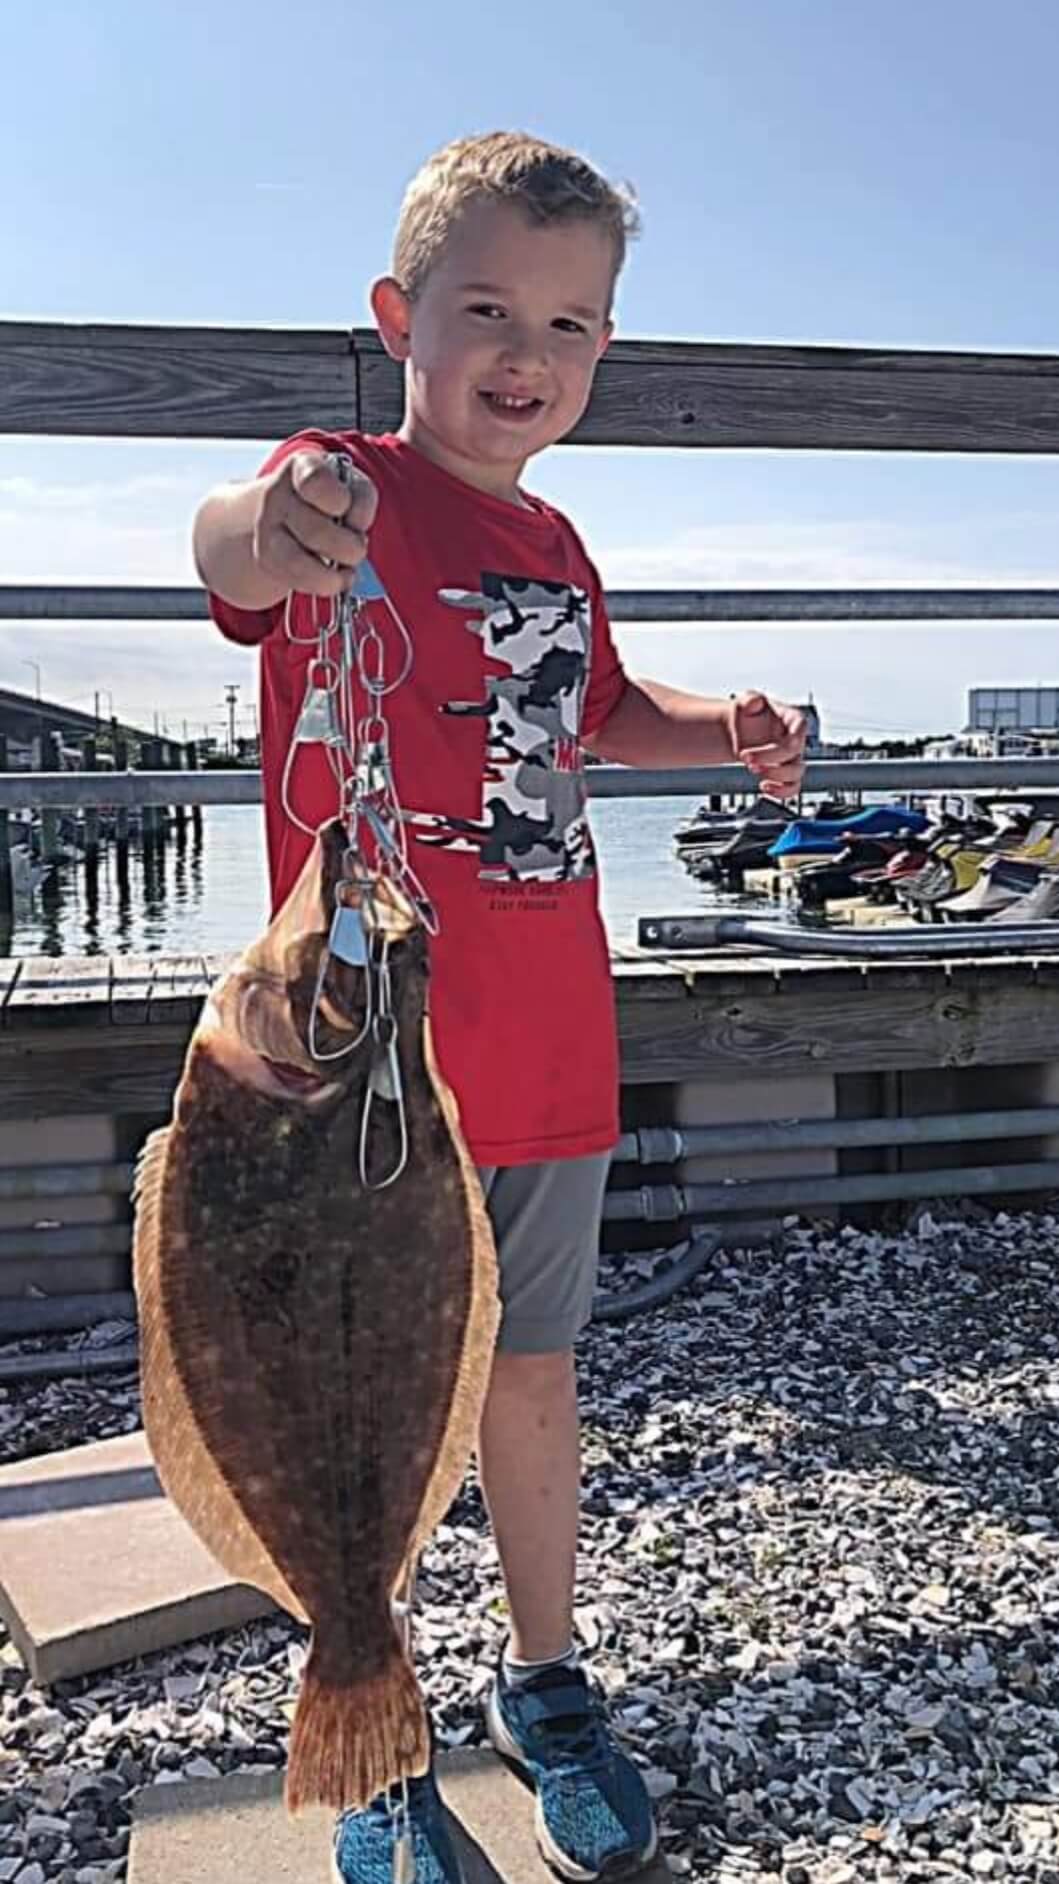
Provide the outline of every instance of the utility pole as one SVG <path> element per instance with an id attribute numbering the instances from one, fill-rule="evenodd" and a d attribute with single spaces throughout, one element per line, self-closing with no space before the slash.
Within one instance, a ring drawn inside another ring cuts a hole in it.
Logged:
<path id="1" fill-rule="evenodd" d="M 234 758 L 236 745 L 235 730 L 236 698 L 240 689 L 238 684 L 227 684 L 225 698 L 228 710 L 228 722 L 229 726 L 228 743 L 229 756 Z"/>

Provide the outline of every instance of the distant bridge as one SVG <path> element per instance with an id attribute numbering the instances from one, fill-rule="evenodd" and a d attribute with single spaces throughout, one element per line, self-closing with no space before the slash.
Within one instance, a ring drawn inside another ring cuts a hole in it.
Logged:
<path id="1" fill-rule="evenodd" d="M 119 738 L 138 746 L 157 737 L 151 733 L 133 726 L 107 719 L 97 719 L 95 715 L 53 700 L 39 699 L 35 696 L 0 687 L 0 736 L 5 736 L 8 743 L 8 763 L 13 769 L 18 763 L 18 749 L 32 753 L 36 745 L 50 734 L 58 733 L 65 743 L 77 741 L 116 729 Z"/>

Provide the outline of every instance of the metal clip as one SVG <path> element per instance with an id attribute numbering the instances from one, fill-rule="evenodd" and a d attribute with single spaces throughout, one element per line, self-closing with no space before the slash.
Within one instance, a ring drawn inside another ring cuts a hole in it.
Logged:
<path id="1" fill-rule="evenodd" d="M 392 767 L 389 748 L 389 731 L 385 720 L 373 713 L 357 721 L 355 736 L 357 758 L 356 767 L 360 795 L 376 794 L 392 791 Z"/>
<path id="2" fill-rule="evenodd" d="M 352 590 L 353 596 L 360 602 L 383 600 L 386 596 L 386 590 L 369 559 L 365 558 L 356 568 Z"/>
<path id="3" fill-rule="evenodd" d="M 416 1868 L 414 1845 L 410 1827 L 406 1821 L 394 1841 L 392 1865 L 392 1884 L 415 1884 Z"/>
<path id="4" fill-rule="evenodd" d="M 316 646 L 321 650 L 337 626 L 337 616 L 333 604 L 324 601 L 329 613 L 324 621 L 317 620 L 319 598 L 304 596 L 300 598 L 309 604 L 313 623 L 312 632 L 306 636 L 295 633 L 293 625 L 293 612 L 297 597 L 296 592 L 290 592 L 286 598 L 284 609 L 284 630 L 287 640 L 294 646 Z"/>
<path id="5" fill-rule="evenodd" d="M 400 1797 L 396 1805 L 389 1803 L 390 1824 L 393 1840 L 391 1867 L 391 1884 L 415 1884 L 416 1874 L 415 1851 L 409 1813 L 409 1792 L 407 1779 L 400 1781 Z"/>
<path id="6" fill-rule="evenodd" d="M 339 746 L 344 743 L 345 735 L 337 722 L 334 710 L 334 691 L 325 687 L 310 687 L 306 694 L 293 735 L 294 743 L 321 743 L 331 746 Z"/>
<path id="7" fill-rule="evenodd" d="M 369 1088 L 375 1096 L 390 1103 L 399 1103 L 401 1099 L 400 1068 L 395 1043 L 391 1043 L 386 1049 L 377 1052 L 369 1077 Z"/>
<path id="8" fill-rule="evenodd" d="M 311 1057 L 319 1064 L 343 1059 L 363 1043 L 375 1021 L 375 976 L 371 964 L 371 944 L 359 909 L 343 902 L 340 884 L 336 897 L 336 904 L 327 943 L 321 952 L 309 1017 L 307 1046 Z M 333 958 L 348 966 L 364 968 L 365 1013 L 362 1025 L 355 1037 L 341 1047 L 327 1052 L 318 1045 L 317 1034 L 320 1007 L 328 966 Z"/>
<path id="9" fill-rule="evenodd" d="M 390 856 L 400 859 L 402 855 L 401 844 L 394 831 L 388 826 L 378 810 L 371 802 L 364 802 L 362 809 L 362 814 L 379 848 Z"/>
<path id="10" fill-rule="evenodd" d="M 350 967 L 366 967 L 368 960 L 368 942 L 363 920 L 359 910 L 341 902 L 336 907 L 330 931 L 328 946 L 330 954 Z"/>
<path id="11" fill-rule="evenodd" d="M 388 969 L 383 968 L 384 979 L 372 1028 L 375 1045 L 362 1113 L 359 1149 L 359 1174 L 361 1183 L 367 1191 L 379 1191 L 389 1186 L 404 1172 L 408 1158 L 407 1120 L 397 1041 L 396 1021 L 388 1009 Z M 372 1179 L 368 1172 L 368 1141 L 372 1117 L 377 1099 L 397 1108 L 398 1150 L 393 1168 L 383 1177 Z"/>

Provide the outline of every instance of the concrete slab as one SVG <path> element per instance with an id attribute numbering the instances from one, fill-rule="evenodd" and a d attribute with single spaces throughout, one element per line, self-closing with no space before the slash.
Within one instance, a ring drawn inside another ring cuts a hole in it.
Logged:
<path id="1" fill-rule="evenodd" d="M 261 1592 L 233 1582 L 205 1549 L 162 1491 L 151 1463 L 144 1434 L 140 1432 L 0 1468 L 0 1613 L 32 1676 L 41 1684 L 100 1669 L 274 1612 L 274 1606 Z"/>
<path id="2" fill-rule="evenodd" d="M 283 1809 L 281 1775 L 237 1774 L 223 1780 L 152 1786 L 139 1794 L 134 1804 L 127 1884 L 270 1884 L 323 1884 L 330 1875 L 333 1814 L 314 1810 L 291 1820 Z M 442 1792 L 453 1819 L 453 1835 L 467 1884 L 554 1884 L 554 1877 L 538 1855 L 533 1828 L 533 1797 L 491 1752 L 465 1750 L 441 1756 L 438 1769 Z M 672 1875 L 660 1858 L 640 1876 L 641 1884 L 661 1884 Z"/>

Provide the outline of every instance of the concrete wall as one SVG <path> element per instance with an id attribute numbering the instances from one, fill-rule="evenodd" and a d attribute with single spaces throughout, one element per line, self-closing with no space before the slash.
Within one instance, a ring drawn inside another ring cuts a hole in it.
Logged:
<path id="1" fill-rule="evenodd" d="M 53 1230 L 124 1223 L 129 1214 L 128 1200 L 121 1196 L 87 1192 L 79 1197 L 0 1199 L 0 1297 L 24 1298 L 33 1293 L 66 1294 L 128 1289 L 130 1259 L 125 1255 L 54 1255 L 47 1250 L 48 1233 Z M 0 1122 L 0 1170 L 67 1164 L 113 1162 L 118 1155 L 116 1121 L 101 1114 L 71 1114 L 60 1117 L 33 1118 L 17 1122 Z M 10 1253 L 9 1235 L 19 1232 L 18 1245 L 33 1244 L 32 1252 Z"/>

